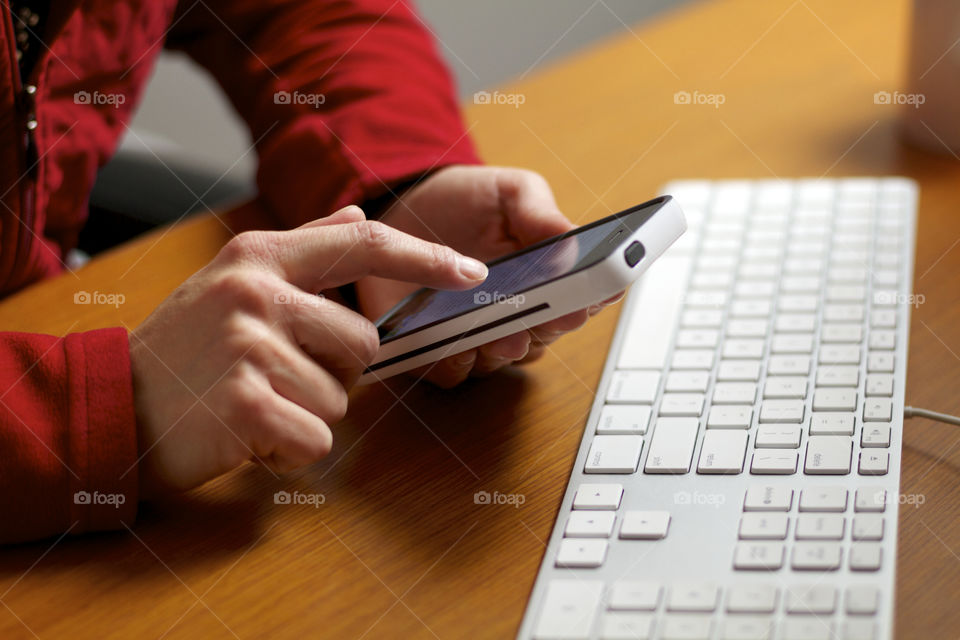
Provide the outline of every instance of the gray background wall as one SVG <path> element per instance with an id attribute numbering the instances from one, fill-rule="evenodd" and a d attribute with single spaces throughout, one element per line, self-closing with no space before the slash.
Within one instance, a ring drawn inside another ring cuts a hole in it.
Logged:
<path id="1" fill-rule="evenodd" d="M 540 67 L 608 35 L 620 32 L 664 10 L 690 1 L 682 0 L 419 0 L 420 11 L 434 31 L 444 55 L 453 69 L 462 96 L 535 71 Z M 134 135 L 129 135 L 124 147 L 137 146 L 141 142 L 169 153 L 185 153 L 194 165 L 209 167 L 218 174 L 230 169 L 230 178 L 245 179 L 252 175 L 256 161 L 248 133 L 223 99 L 213 81 L 183 56 L 164 53 L 161 58 L 133 126 Z"/>

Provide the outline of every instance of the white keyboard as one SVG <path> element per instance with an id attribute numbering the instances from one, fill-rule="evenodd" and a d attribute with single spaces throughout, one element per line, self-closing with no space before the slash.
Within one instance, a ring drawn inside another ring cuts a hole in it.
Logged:
<path id="1" fill-rule="evenodd" d="M 899 481 L 917 191 L 914 183 L 900 177 L 778 181 L 680 181 L 666 186 L 686 213 L 690 229 L 648 272 L 628 296 L 566 493 L 519 634 L 519 638 L 710 640 L 878 640 L 892 637 Z"/>

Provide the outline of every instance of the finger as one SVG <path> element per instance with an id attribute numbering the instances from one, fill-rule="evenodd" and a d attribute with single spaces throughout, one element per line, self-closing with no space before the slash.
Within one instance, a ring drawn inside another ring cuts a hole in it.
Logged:
<path id="1" fill-rule="evenodd" d="M 367 218 L 361 208 L 355 205 L 350 205 L 330 215 L 313 220 L 302 225 L 296 229 L 316 228 L 338 224 L 361 222 Z"/>
<path id="2" fill-rule="evenodd" d="M 497 187 L 503 203 L 511 231 L 524 246 L 573 229 L 575 227 L 558 208 L 551 188 L 543 177 L 533 172 L 516 169 L 504 169 L 497 173 Z"/>
<path id="3" fill-rule="evenodd" d="M 416 238 L 376 221 L 366 221 L 316 228 L 300 229 L 282 233 L 272 248 L 273 260 L 288 281 L 304 290 L 316 291 L 353 282 L 364 276 L 373 275 L 444 289 L 466 289 L 476 286 L 486 278 L 487 268 L 483 263 L 458 253 L 448 247 Z"/>
<path id="4" fill-rule="evenodd" d="M 373 324 L 362 315 L 323 297 L 312 295 L 290 286 L 284 294 L 278 295 L 274 298 L 284 303 L 281 310 L 289 341 L 330 373 L 346 388 L 352 388 L 364 369 L 375 358 L 379 345 L 379 336 Z"/>
<path id="5" fill-rule="evenodd" d="M 407 374 L 417 379 L 422 379 L 432 383 L 442 388 L 449 389 L 465 381 L 468 377 L 474 366 L 478 353 L 476 348 L 465 352 L 453 355 L 431 364 L 412 370 Z"/>
<path id="6" fill-rule="evenodd" d="M 333 424 L 342 419 L 347 407 L 347 393 L 339 380 L 294 346 L 284 341 L 276 341 L 272 348 L 263 352 L 257 365 L 264 374 L 275 392 L 305 409 L 328 424 Z"/>
<path id="7" fill-rule="evenodd" d="M 252 449 L 261 462 L 276 473 L 281 474 L 315 462 L 326 456 L 331 449 L 333 439 L 331 431 L 325 422 L 297 404 L 270 391 L 264 401 L 266 405 L 261 424 L 256 425 L 252 439 Z"/>
<path id="8" fill-rule="evenodd" d="M 546 352 L 548 345 L 543 343 L 534 342 L 532 341 L 527 354 L 524 358 L 518 361 L 518 364 L 527 364 L 535 361 L 541 358 Z"/>
<path id="9" fill-rule="evenodd" d="M 531 335 L 527 330 L 497 340 L 479 348 L 476 362 L 473 368 L 473 374 L 486 374 L 517 361 L 521 360 L 527 355 L 531 341 Z"/>

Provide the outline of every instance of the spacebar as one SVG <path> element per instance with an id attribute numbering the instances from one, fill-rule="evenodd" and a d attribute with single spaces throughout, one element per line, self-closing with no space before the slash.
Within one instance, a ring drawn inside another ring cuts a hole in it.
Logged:
<path id="1" fill-rule="evenodd" d="M 692 256 L 670 255 L 669 251 L 651 265 L 640 281 L 638 300 L 633 300 L 617 367 L 621 369 L 662 369 L 665 365 L 676 323 L 686 289 L 687 280 L 692 264 Z"/>

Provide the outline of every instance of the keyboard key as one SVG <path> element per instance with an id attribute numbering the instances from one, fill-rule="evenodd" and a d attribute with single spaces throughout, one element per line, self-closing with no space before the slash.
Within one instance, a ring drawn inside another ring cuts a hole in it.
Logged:
<path id="1" fill-rule="evenodd" d="M 861 304 L 838 304 L 834 303 L 825 305 L 824 312 L 824 321 L 830 323 L 834 322 L 843 323 L 858 323 L 862 322 L 864 315 L 864 306 Z"/>
<path id="2" fill-rule="evenodd" d="M 661 640 L 710 640 L 711 634 L 711 618 L 703 616 L 674 616 L 665 616 L 662 623 Z"/>
<path id="3" fill-rule="evenodd" d="M 895 329 L 897 324 L 896 311 L 889 309 L 876 309 L 871 312 L 870 317 L 870 324 L 871 328 L 880 328 Z"/>
<path id="4" fill-rule="evenodd" d="M 774 336 L 771 345 L 771 353 L 778 354 L 810 354 L 813 350 L 813 334 L 808 334 L 799 333 L 797 334 L 778 334 Z"/>
<path id="5" fill-rule="evenodd" d="M 704 395 L 700 394 L 682 393 L 664 393 L 661 402 L 659 409 L 659 416 L 677 416 L 698 417 L 702 414 L 705 400 Z"/>
<path id="6" fill-rule="evenodd" d="M 723 313 L 719 310 L 703 309 L 690 309 L 684 311 L 681 317 L 680 326 L 688 328 L 719 328 L 722 324 Z"/>
<path id="7" fill-rule="evenodd" d="M 673 369 L 688 370 L 709 370 L 713 368 L 715 354 L 714 350 L 692 349 L 679 349 L 674 352 L 671 366 Z"/>
<path id="8" fill-rule="evenodd" d="M 761 339 L 729 339 L 724 342 L 722 351 L 724 359 L 756 359 L 763 357 L 765 341 Z"/>
<path id="9" fill-rule="evenodd" d="M 709 384 L 710 376 L 708 372 L 700 371 L 673 371 L 668 375 L 665 387 L 665 392 L 689 392 L 706 393 Z"/>
<path id="10" fill-rule="evenodd" d="M 775 323 L 775 330 L 780 333 L 798 332 L 805 333 L 813 332 L 816 325 L 816 318 L 815 314 L 779 314 Z"/>
<path id="11" fill-rule="evenodd" d="M 719 591 L 715 584 L 704 583 L 685 583 L 675 585 L 670 589 L 667 607 L 668 611 L 693 612 L 711 612 L 716 609 Z"/>
<path id="12" fill-rule="evenodd" d="M 697 471 L 702 474 L 737 474 L 742 472 L 748 437 L 746 431 L 725 429 L 719 430 L 713 429 L 706 432 L 704 436 Z"/>
<path id="13" fill-rule="evenodd" d="M 645 473 L 687 473 L 690 467 L 700 422 L 695 418 L 659 418 L 656 423 L 650 445 L 645 466 Z"/>
<path id="14" fill-rule="evenodd" d="M 831 366 L 818 369 L 816 380 L 817 387 L 857 387 L 859 384 L 859 368 L 854 366 Z"/>
<path id="15" fill-rule="evenodd" d="M 764 400 L 761 405 L 759 419 L 760 423 L 802 423 L 804 416 L 804 406 L 802 402 L 790 400 Z"/>
<path id="16" fill-rule="evenodd" d="M 796 542 L 793 548 L 791 563 L 791 567 L 796 570 L 836 570 L 840 568 L 842 559 L 842 548 L 839 543 L 819 542 Z"/>
<path id="17" fill-rule="evenodd" d="M 589 638 L 604 588 L 603 581 L 578 579 L 555 579 L 548 583 L 537 624 L 533 632 L 533 637 L 537 639 L 551 639 L 560 638 L 574 640 Z"/>
<path id="18" fill-rule="evenodd" d="M 667 536 L 670 522 L 670 514 L 666 511 L 625 511 L 620 530 L 620 538 L 631 539 L 661 539 Z"/>
<path id="19" fill-rule="evenodd" d="M 868 345 L 871 350 L 893 350 L 896 345 L 896 335 L 894 331 L 886 330 L 874 330 L 870 332 Z"/>
<path id="20" fill-rule="evenodd" d="M 613 373 L 607 395 L 607 402 L 615 404 L 629 403 L 638 404 L 652 404 L 656 397 L 660 382 L 660 373 L 655 371 L 642 371 L 620 370 Z"/>
<path id="21" fill-rule="evenodd" d="M 745 495 L 744 504 L 744 511 L 789 511 L 792 505 L 793 489 L 770 485 L 758 485 L 750 485 Z"/>
<path id="22" fill-rule="evenodd" d="M 781 623 L 781 640 L 835 640 L 833 632 L 833 623 L 828 620 L 804 619 L 788 618 Z"/>
<path id="23" fill-rule="evenodd" d="M 854 517 L 852 529 L 852 539 L 864 541 L 879 541 L 883 539 L 884 527 L 884 519 L 881 514 L 873 513 L 863 513 Z"/>
<path id="24" fill-rule="evenodd" d="M 738 570 L 777 570 L 783 566 L 785 550 L 783 544 L 774 542 L 740 542 L 735 546 L 733 567 Z"/>
<path id="25" fill-rule="evenodd" d="M 832 324 L 828 323 L 823 326 L 821 333 L 820 339 L 822 343 L 842 343 L 859 344 L 862 340 L 862 326 L 855 324 Z"/>
<path id="26" fill-rule="evenodd" d="M 594 568 L 602 565 L 606 555 L 608 544 L 607 539 L 593 539 L 565 538 L 561 540 L 555 563 L 556 567 L 585 568 Z"/>
<path id="27" fill-rule="evenodd" d="M 612 533 L 616 516 L 615 511 L 572 511 L 568 517 L 564 532 L 564 537 L 571 537 L 588 538 L 593 537 L 608 538 Z"/>
<path id="28" fill-rule="evenodd" d="M 795 539 L 800 540 L 810 539 L 825 540 L 842 540 L 845 529 L 845 520 L 842 514 L 825 514 L 803 513 L 798 515 L 795 533 Z"/>
<path id="29" fill-rule="evenodd" d="M 893 352 L 872 351 L 868 354 L 867 367 L 868 373 L 893 373 L 895 360 Z"/>
<path id="30" fill-rule="evenodd" d="M 812 313 L 816 311 L 819 305 L 818 297 L 813 295 L 781 295 L 778 301 L 778 311 L 785 313 Z"/>
<path id="31" fill-rule="evenodd" d="M 609 597 L 608 608 L 618 610 L 631 610 L 652 611 L 656 609 L 659 603 L 661 590 L 660 586 L 657 582 L 629 580 L 618 580 L 612 583 Z"/>
<path id="32" fill-rule="evenodd" d="M 725 360 L 720 363 L 717 376 L 717 381 L 746 381 L 755 382 L 759 380 L 760 364 L 760 360 L 745 360 L 741 361 L 731 360 Z"/>
<path id="33" fill-rule="evenodd" d="M 759 449 L 797 449 L 800 445 L 802 433 L 802 428 L 798 425 L 760 425 L 757 431 L 755 441 L 755 447 Z"/>
<path id="34" fill-rule="evenodd" d="M 860 453 L 859 470 L 860 475 L 884 475 L 888 473 L 889 465 L 889 453 L 886 451 L 879 451 L 865 450 Z"/>
<path id="35" fill-rule="evenodd" d="M 692 266 L 692 258 L 688 256 L 676 256 L 668 253 L 657 260 L 651 265 L 639 284 L 639 294 L 632 305 L 617 366 L 622 369 L 663 369 L 670 348 L 674 330 L 674 324 L 683 303 L 687 280 Z"/>
<path id="36" fill-rule="evenodd" d="M 715 330 L 705 329 L 685 329 L 678 332 L 675 342 L 677 348 L 715 348 L 719 341 L 719 332 Z"/>
<path id="37" fill-rule="evenodd" d="M 778 588 L 771 584 L 744 584 L 732 586 L 728 590 L 726 611 L 730 613 L 773 613 L 776 608 L 779 592 Z"/>
<path id="38" fill-rule="evenodd" d="M 721 640 L 771 640 L 773 623 L 770 618 L 764 617 L 739 615 L 727 617 L 723 622 Z"/>
<path id="39" fill-rule="evenodd" d="M 858 512 L 877 513 L 881 513 L 885 511 L 886 497 L 886 490 L 882 487 L 863 487 L 856 491 L 854 511 Z"/>
<path id="40" fill-rule="evenodd" d="M 614 612 L 605 615 L 601 626 L 601 640 L 647 640 L 652 637 L 651 633 L 654 617 L 649 614 L 626 613 Z"/>
<path id="41" fill-rule="evenodd" d="M 597 473 L 628 474 L 636 472 L 643 444 L 643 438 L 639 436 L 625 435 L 596 435 L 593 440 L 584 469 L 584 473 Z"/>
<path id="42" fill-rule="evenodd" d="M 719 382 L 714 386 L 713 400 L 713 404 L 733 404 L 738 405 L 752 404 L 756 398 L 757 386 L 753 383 Z"/>
<path id="43" fill-rule="evenodd" d="M 651 407 L 643 405 L 604 405 L 596 429 L 597 434 L 604 435 L 642 435 L 648 430 L 651 412 Z"/>
<path id="44" fill-rule="evenodd" d="M 858 395 L 855 390 L 843 388 L 822 388 L 815 391 L 813 401 L 813 410 L 816 412 L 820 411 L 831 412 L 856 411 Z"/>
<path id="45" fill-rule="evenodd" d="M 751 473 L 761 475 L 787 475 L 795 473 L 797 469 L 798 456 L 798 452 L 794 451 L 778 450 L 771 449 L 769 450 L 759 450 L 753 454 L 751 469 Z"/>
<path id="46" fill-rule="evenodd" d="M 892 419 L 892 401 L 878 398 L 870 398 L 865 401 L 863 411 L 863 418 L 864 422 L 890 422 Z"/>
<path id="47" fill-rule="evenodd" d="M 877 640 L 877 624 L 871 620 L 863 619 L 848 619 L 843 624 L 843 640 Z"/>
<path id="48" fill-rule="evenodd" d="M 877 373 L 872 373 L 867 375 L 865 392 L 867 397 L 890 397 L 893 395 L 894 381 L 893 375 Z"/>
<path id="49" fill-rule="evenodd" d="M 882 550 L 882 546 L 880 543 L 858 542 L 851 545 L 849 562 L 851 570 L 858 571 L 876 571 L 881 568 Z"/>
<path id="50" fill-rule="evenodd" d="M 852 450 L 852 439 L 842 436 L 811 436 L 808 438 L 804 469 L 805 474 L 845 475 L 850 473 L 850 469 Z"/>
<path id="51" fill-rule="evenodd" d="M 842 435 L 853 436 L 855 427 L 855 418 L 853 413 L 823 412 L 821 413 L 813 413 L 809 427 L 809 435 Z M 820 389 L 818 393 L 822 391 L 834 391 L 830 389 Z M 816 406 L 817 398 L 815 395 L 814 402 Z"/>
<path id="52" fill-rule="evenodd" d="M 853 615 L 871 615 L 877 612 L 879 605 L 879 588 L 868 585 L 859 585 L 846 589 L 846 613 Z"/>
<path id="53" fill-rule="evenodd" d="M 779 513 L 764 513 L 746 513 L 741 518 L 738 535 L 741 540 L 786 540 L 789 522 L 788 515 Z"/>
<path id="54" fill-rule="evenodd" d="M 804 614 L 818 614 L 827 615 L 831 614 L 836 610 L 837 602 L 837 593 L 834 587 L 827 585 L 811 585 L 807 586 L 796 586 L 786 591 L 786 609 L 787 613 Z"/>
<path id="55" fill-rule="evenodd" d="M 711 408 L 706 425 L 708 429 L 749 429 L 751 425 L 753 410 L 751 406 L 715 406 Z"/>
<path id="56" fill-rule="evenodd" d="M 623 492 L 622 484 L 596 484 L 584 483 L 579 486 L 573 501 L 573 510 L 615 510 L 619 508 L 620 503 Z"/>
<path id="57" fill-rule="evenodd" d="M 802 355 L 771 355 L 768 360 L 768 373 L 771 375 L 807 375 L 810 369 L 810 358 Z"/>
<path id="58" fill-rule="evenodd" d="M 842 512 L 846 510 L 848 498 L 848 493 L 846 489 L 842 487 L 823 486 L 821 487 L 802 489 L 799 505 L 799 511 L 804 512 Z"/>
<path id="59" fill-rule="evenodd" d="M 806 377 L 794 376 L 771 376 L 766 379 L 764 387 L 764 399 L 802 399 L 806 397 L 808 384 Z"/>
<path id="60" fill-rule="evenodd" d="M 885 448 L 890 447 L 891 427 L 880 423 L 868 423 L 863 426 L 861 438 L 861 446 L 864 448 Z"/>
<path id="61" fill-rule="evenodd" d="M 861 359 L 861 351 L 859 345 L 821 345 L 819 352 L 819 357 L 818 362 L 823 365 L 828 365 L 859 364 Z"/>

